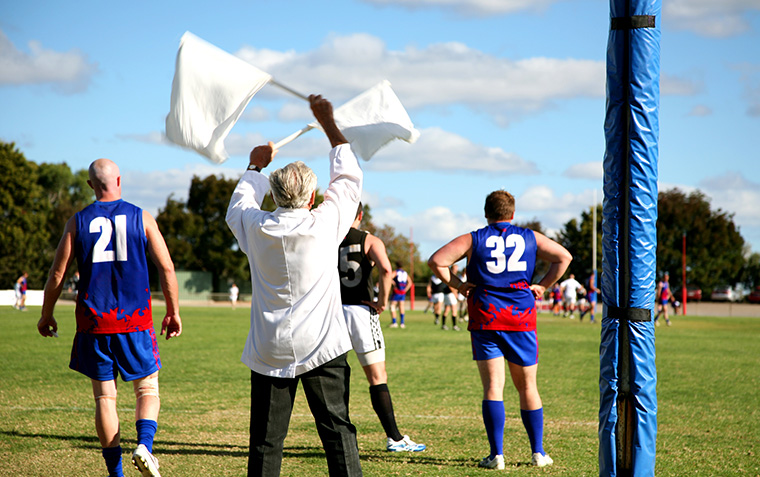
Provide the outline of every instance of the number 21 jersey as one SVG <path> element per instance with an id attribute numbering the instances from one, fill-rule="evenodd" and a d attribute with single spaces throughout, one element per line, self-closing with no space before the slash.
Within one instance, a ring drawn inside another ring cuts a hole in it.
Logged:
<path id="1" fill-rule="evenodd" d="M 123 200 L 108 202 L 95 202 L 76 214 L 75 254 L 80 274 L 80 289 L 75 310 L 78 332 L 107 334 L 143 331 L 153 327 L 149 279 L 146 255 L 147 240 L 143 223 L 141 209 Z"/>
<path id="2" fill-rule="evenodd" d="M 532 292 L 529 288 L 535 266 L 536 250 L 535 233 L 531 230 L 519 227 L 506 222 L 497 222 L 471 233 L 472 241 L 472 254 L 467 266 L 467 280 L 477 286 L 470 291 L 468 298 L 469 330 L 533 331 L 536 327 L 536 315 L 535 300 Z"/>

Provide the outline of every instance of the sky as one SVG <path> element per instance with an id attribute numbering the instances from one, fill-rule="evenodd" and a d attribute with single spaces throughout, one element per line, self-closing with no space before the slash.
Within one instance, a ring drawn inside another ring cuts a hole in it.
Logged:
<path id="1" fill-rule="evenodd" d="M 307 103 L 268 84 L 254 97 L 224 143 L 231 157 L 219 166 L 164 139 L 179 40 L 186 30 L 272 74 L 277 81 L 305 94 L 322 94 L 337 106 L 383 80 L 388 80 L 422 136 L 413 144 L 395 140 L 362 165 L 365 172 L 363 196 L 377 225 L 390 225 L 419 245 L 423 259 L 456 236 L 485 225 L 482 206 L 488 192 L 505 188 L 517 198 L 516 221 L 539 220 L 550 235 L 602 199 L 606 52 L 610 20 L 609 2 L 598 0 L 414 0 L 256 1 L 67 2 L 29 0 L 0 3 L 0 140 L 15 143 L 27 159 L 40 163 L 66 163 L 74 170 L 85 169 L 95 159 L 106 156 L 120 165 L 124 198 L 157 215 L 170 195 L 184 201 L 193 175 L 239 178 L 254 146 L 285 137 L 313 121 Z M 699 190 L 709 198 L 712 209 L 730 213 L 753 252 L 760 252 L 760 32 L 760 0 L 662 0 L 659 189 Z M 321 191 L 327 187 L 329 142 L 315 129 L 280 149 L 272 167 L 301 159 L 317 173 Z"/>

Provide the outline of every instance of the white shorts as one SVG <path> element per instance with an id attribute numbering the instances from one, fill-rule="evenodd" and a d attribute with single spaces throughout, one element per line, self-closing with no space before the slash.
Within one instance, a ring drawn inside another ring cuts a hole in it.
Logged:
<path id="1" fill-rule="evenodd" d="M 566 296 L 564 297 L 563 298 L 563 303 L 569 305 L 574 306 L 576 305 L 577 297 L 573 296 L 572 297 Z"/>
<path id="2" fill-rule="evenodd" d="M 365 305 L 343 305 L 343 310 L 353 349 L 359 355 L 379 350 L 382 350 L 383 360 L 374 359 L 375 362 L 384 361 L 384 350 L 385 346 L 384 339 L 378 315 L 374 310 Z M 362 363 L 363 366 L 367 364 Z"/>
<path id="3" fill-rule="evenodd" d="M 457 304 L 458 303 L 457 296 L 456 294 L 452 293 L 446 293 L 444 296 L 444 305 L 449 306 L 453 306 Z"/>
<path id="4" fill-rule="evenodd" d="M 435 304 L 436 303 L 442 303 L 444 300 L 444 293 L 440 292 L 442 293 L 436 293 L 432 294 L 430 301 Z"/>

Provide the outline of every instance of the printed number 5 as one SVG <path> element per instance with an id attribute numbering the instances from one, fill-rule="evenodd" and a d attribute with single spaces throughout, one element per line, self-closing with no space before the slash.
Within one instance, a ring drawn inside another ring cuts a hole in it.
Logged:
<path id="1" fill-rule="evenodd" d="M 485 244 L 491 250 L 491 256 L 495 260 L 486 262 L 487 270 L 493 274 L 500 274 L 506 270 L 510 272 L 523 271 L 527 271 L 527 262 L 521 260 L 525 250 L 525 244 L 524 239 L 521 235 L 515 234 L 511 234 L 505 238 L 496 235 L 487 237 Z M 507 248 L 514 248 L 507 261 L 505 253 Z"/>
<path id="2" fill-rule="evenodd" d="M 97 217 L 91 221 L 89 229 L 90 233 L 101 233 L 93 249 L 93 263 L 120 261 L 127 261 L 127 226 L 126 215 L 118 215 L 114 217 L 114 226 L 107 217 Z M 115 240 L 113 250 L 106 250 L 113 236 Z M 115 234 L 113 233 L 115 227 Z"/>

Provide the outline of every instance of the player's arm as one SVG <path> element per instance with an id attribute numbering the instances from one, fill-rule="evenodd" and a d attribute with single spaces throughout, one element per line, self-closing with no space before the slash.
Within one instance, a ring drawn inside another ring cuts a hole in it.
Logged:
<path id="1" fill-rule="evenodd" d="M 337 146 L 348 142 L 336 124 L 333 115 L 333 108 L 331 103 L 320 95 L 309 95 L 310 107 L 315 117 L 321 126 L 333 148 Z"/>
<path id="2" fill-rule="evenodd" d="M 572 255 L 560 244 L 540 233 L 534 231 L 537 248 L 537 257 L 550 262 L 550 268 L 538 284 L 532 285 L 530 287 L 536 298 L 542 296 L 547 287 L 551 287 L 564 274 L 572 260 Z"/>
<path id="3" fill-rule="evenodd" d="M 50 270 L 44 291 L 43 305 L 40 318 L 37 325 L 39 333 L 43 336 L 57 336 L 57 323 L 53 315 L 56 302 L 59 298 L 63 287 L 65 274 L 74 256 L 74 240 L 76 232 L 76 225 L 75 218 L 73 215 L 66 224 L 62 238 L 59 242 L 53 264 Z"/>
<path id="4" fill-rule="evenodd" d="M 161 335 L 166 333 L 166 340 L 180 335 L 182 331 L 182 324 L 179 312 L 178 287 L 174 266 L 164 239 L 154 218 L 147 211 L 143 211 L 143 222 L 148 244 L 148 251 L 152 260 L 158 269 L 159 277 L 166 304 L 166 314 L 162 322 Z"/>
<path id="5" fill-rule="evenodd" d="M 368 234 L 365 240 L 366 253 L 375 264 L 379 273 L 378 292 L 378 300 L 374 307 L 379 314 L 386 309 L 391 288 L 392 288 L 393 271 L 384 243 L 378 238 L 370 234 Z"/>
<path id="6" fill-rule="evenodd" d="M 432 282 L 429 280 L 426 287 L 426 291 L 428 299 L 431 299 L 432 297 Z"/>
<path id="7" fill-rule="evenodd" d="M 472 246 L 472 238 L 471 234 L 467 233 L 456 238 L 436 251 L 428 260 L 428 264 L 434 274 L 440 278 L 443 282 L 463 295 L 468 296 L 470 289 L 474 288 L 474 285 L 468 282 L 464 282 L 458 277 L 450 273 L 450 266 L 466 257 L 470 257 Z"/>

